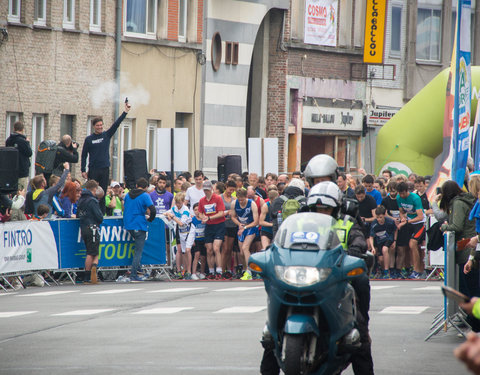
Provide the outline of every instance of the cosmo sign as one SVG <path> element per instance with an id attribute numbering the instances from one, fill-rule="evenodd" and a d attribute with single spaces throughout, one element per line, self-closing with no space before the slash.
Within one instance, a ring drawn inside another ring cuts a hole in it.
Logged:
<path id="1" fill-rule="evenodd" d="M 336 47 L 337 36 L 338 0 L 305 0 L 305 17 L 304 40 L 305 44 L 311 44 Z"/>

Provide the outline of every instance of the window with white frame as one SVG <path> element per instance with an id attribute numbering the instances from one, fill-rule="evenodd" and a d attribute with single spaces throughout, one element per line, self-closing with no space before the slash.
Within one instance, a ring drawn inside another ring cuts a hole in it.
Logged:
<path id="1" fill-rule="evenodd" d="M 20 120 L 20 113 L 14 112 L 7 112 L 6 117 L 6 131 L 5 135 L 7 139 L 8 138 L 14 130 L 14 123 Z"/>
<path id="2" fill-rule="evenodd" d="M 9 22 L 20 22 L 21 10 L 21 0 L 9 0 L 8 16 L 7 18 Z"/>
<path id="3" fill-rule="evenodd" d="M 45 26 L 46 26 L 46 4 L 47 0 L 35 0 L 34 5 L 34 25 Z"/>
<path id="4" fill-rule="evenodd" d="M 147 155 L 148 169 L 156 168 L 156 157 L 157 141 L 156 132 L 158 125 L 158 121 L 154 120 L 147 120 L 147 130 L 146 141 Z"/>
<path id="5" fill-rule="evenodd" d="M 101 0 L 90 0 L 90 31 L 94 31 L 99 32 L 101 31 Z"/>
<path id="6" fill-rule="evenodd" d="M 31 146 L 33 151 L 32 160 L 30 171 L 30 176 L 33 178 L 35 174 L 35 161 L 36 151 L 39 145 L 44 138 L 45 122 L 45 116 L 40 114 L 34 114 L 32 120 L 32 137 Z"/>
<path id="7" fill-rule="evenodd" d="M 187 7 L 188 9 L 187 1 L 189 0 L 179 0 L 179 15 L 178 28 L 179 26 L 178 35 L 178 41 L 182 42 L 186 42 L 187 36 Z"/>
<path id="8" fill-rule="evenodd" d="M 72 29 L 76 28 L 75 27 L 75 0 L 64 0 L 64 5 L 63 24 L 63 28 Z"/>
<path id="9" fill-rule="evenodd" d="M 133 123 L 132 119 L 124 119 L 121 126 L 120 136 L 119 149 L 119 160 L 120 174 L 119 172 L 120 181 L 124 181 L 124 167 L 123 169 L 124 162 L 123 152 L 127 150 L 130 150 L 132 145 Z"/>
<path id="10" fill-rule="evenodd" d="M 126 0 L 124 10 L 124 35 L 129 36 L 156 39 L 157 11 L 157 0 Z"/>
<path id="11" fill-rule="evenodd" d="M 390 55 L 398 58 L 401 54 L 401 34 L 402 12 L 402 5 L 398 3 L 393 3 L 391 9 L 391 20 L 390 25 L 391 23 L 390 46 Z"/>
<path id="12" fill-rule="evenodd" d="M 441 55 L 441 31 L 442 15 L 441 8 L 436 8 L 419 5 L 417 16 L 417 29 L 416 52 L 416 60 L 431 61 L 437 62 L 440 61 Z"/>

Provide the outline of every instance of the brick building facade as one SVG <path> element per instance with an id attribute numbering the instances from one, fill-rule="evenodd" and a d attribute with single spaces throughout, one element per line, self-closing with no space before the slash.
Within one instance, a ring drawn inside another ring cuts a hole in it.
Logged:
<path id="1" fill-rule="evenodd" d="M 338 1 L 338 16 L 336 47 L 308 44 L 304 42 L 305 0 L 291 0 L 289 10 L 283 18 L 281 12 L 271 12 L 270 25 L 268 102 L 268 119 L 267 136 L 279 138 L 279 171 L 291 172 L 303 168 L 310 158 L 319 153 L 326 153 L 334 157 L 344 170 L 353 172 L 362 165 L 362 129 L 365 99 L 366 79 L 365 69 L 362 65 L 363 54 L 363 30 L 365 1 Z"/>
<path id="2" fill-rule="evenodd" d="M 92 24 L 89 1 L 72 2 L 76 6 L 68 12 L 69 19 L 65 18 L 63 6 L 52 1 L 13 1 L 19 8 L 10 10 L 8 1 L 1 1 L 0 6 L 0 28 L 4 29 L 3 39 L 0 43 L 0 83 L 0 133 L 6 138 L 12 130 L 14 121 L 19 120 L 24 122 L 27 136 L 32 140 L 32 148 L 44 139 L 59 140 L 62 134 L 69 133 L 81 144 L 89 131 L 89 120 L 96 116 L 103 116 L 105 124 L 113 123 L 114 103 L 110 100 L 94 100 L 94 95 L 101 84 L 114 79 L 115 44 L 114 36 L 115 28 L 115 1 L 102 1 L 95 24 Z M 45 5 L 44 9 L 39 10 L 34 7 L 39 3 Z M 79 175 L 79 166 L 76 171 Z"/>

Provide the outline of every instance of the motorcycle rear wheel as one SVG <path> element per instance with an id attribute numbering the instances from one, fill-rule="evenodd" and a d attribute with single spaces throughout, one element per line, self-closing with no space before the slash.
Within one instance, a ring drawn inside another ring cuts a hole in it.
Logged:
<path id="1" fill-rule="evenodd" d="M 305 373 L 305 367 L 306 351 L 307 349 L 305 337 L 304 335 L 296 335 L 286 334 L 284 340 L 286 340 L 285 350 L 284 369 L 285 375 L 296 375 Z"/>

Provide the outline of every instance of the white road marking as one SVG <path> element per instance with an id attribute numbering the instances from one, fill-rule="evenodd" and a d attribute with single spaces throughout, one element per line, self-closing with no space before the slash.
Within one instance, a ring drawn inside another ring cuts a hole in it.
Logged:
<path id="1" fill-rule="evenodd" d="M 61 295 L 63 294 L 74 293 L 78 291 L 50 291 L 48 292 L 44 292 L 28 294 L 19 294 L 18 297 L 39 297 L 48 296 Z"/>
<path id="2" fill-rule="evenodd" d="M 240 291 L 246 291 L 260 289 L 264 289 L 264 286 L 258 286 L 254 287 L 235 287 L 231 288 L 219 289 L 213 290 L 216 292 L 228 292 L 233 291 L 231 292 Z"/>
<path id="3" fill-rule="evenodd" d="M 25 315 L 36 313 L 39 311 L 14 311 L 12 312 L 0 312 L 0 318 L 6 318 Z"/>
<path id="4" fill-rule="evenodd" d="M 371 285 L 371 290 L 381 290 L 386 289 L 397 288 L 397 286 L 391 285 Z"/>
<path id="5" fill-rule="evenodd" d="M 412 288 L 412 290 L 417 291 L 422 291 L 420 290 L 427 291 L 436 291 L 441 292 L 441 290 L 440 286 L 425 286 L 427 287 Z"/>
<path id="6" fill-rule="evenodd" d="M 234 306 L 232 307 L 226 308 L 213 312 L 216 313 L 223 313 L 227 314 L 234 313 L 254 313 L 259 312 L 266 309 L 266 306 Z"/>
<path id="7" fill-rule="evenodd" d="M 134 314 L 144 315 L 165 314 L 172 314 L 187 310 L 191 310 L 195 308 L 193 307 L 164 307 L 160 308 L 156 308 L 143 310 L 133 313 Z"/>
<path id="8" fill-rule="evenodd" d="M 7 292 L 5 293 L 0 293 L 0 298 L 1 296 L 14 295 L 18 293 L 16 292 Z"/>
<path id="9" fill-rule="evenodd" d="M 52 314 L 52 316 L 78 316 L 93 315 L 111 311 L 115 310 L 113 309 L 87 309 L 85 310 L 77 310 L 61 313 L 56 314 Z"/>
<path id="10" fill-rule="evenodd" d="M 116 294 L 125 293 L 129 292 L 143 290 L 138 288 L 134 288 L 132 289 L 113 289 L 100 291 L 94 292 L 84 293 L 82 294 L 91 295 L 97 295 L 112 294 Z"/>
<path id="11" fill-rule="evenodd" d="M 197 287 L 195 288 L 177 288 L 163 289 L 151 291 L 145 292 L 148 293 L 169 293 L 184 292 L 197 290 L 206 289 L 203 287 Z"/>
<path id="12" fill-rule="evenodd" d="M 382 314 L 409 314 L 407 315 L 415 314 L 419 314 L 429 308 L 428 306 L 389 306 L 379 312 Z"/>

